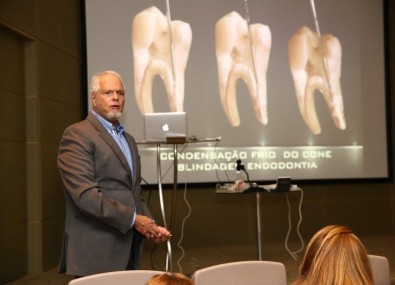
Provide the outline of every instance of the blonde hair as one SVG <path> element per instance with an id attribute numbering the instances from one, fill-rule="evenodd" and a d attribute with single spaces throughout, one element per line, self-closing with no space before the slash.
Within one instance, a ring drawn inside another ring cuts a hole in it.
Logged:
<path id="1" fill-rule="evenodd" d="M 371 268 L 366 249 L 360 240 L 352 232 L 348 227 L 336 225 L 330 225 L 322 229 L 315 234 L 310 241 L 305 254 L 304 259 L 300 267 L 300 278 L 291 284 L 298 285 L 302 284 L 307 285 L 334 285 L 374 285 Z"/>
<path id="2" fill-rule="evenodd" d="M 162 273 L 164 274 L 156 275 L 152 276 L 146 284 L 147 285 L 193 285 L 193 283 L 191 279 L 184 275 L 180 273 Z"/>

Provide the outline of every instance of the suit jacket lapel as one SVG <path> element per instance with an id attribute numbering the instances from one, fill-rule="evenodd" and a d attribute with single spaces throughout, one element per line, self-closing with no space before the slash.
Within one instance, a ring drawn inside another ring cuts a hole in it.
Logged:
<path id="1" fill-rule="evenodd" d="M 96 129 L 100 132 L 100 136 L 110 147 L 114 152 L 121 162 L 124 168 L 127 170 L 130 177 L 132 184 L 135 179 L 133 179 L 132 174 L 132 172 L 125 156 L 120 148 L 117 143 L 105 128 L 95 116 L 91 114 L 89 114 L 87 118 L 88 120 L 94 127 Z M 133 166 L 134 164 L 134 158 L 133 160 Z M 128 142 L 129 144 L 129 139 Z M 131 150 L 132 152 L 132 147 Z"/>
<path id="2" fill-rule="evenodd" d="M 139 158 L 137 145 L 135 141 L 131 135 L 126 132 L 124 132 L 124 135 L 126 139 L 130 149 L 132 156 L 133 177 L 133 182 L 141 183 L 136 179 L 140 176 L 139 170 L 140 172 L 140 168 L 136 166 L 140 165 L 139 164 Z"/>

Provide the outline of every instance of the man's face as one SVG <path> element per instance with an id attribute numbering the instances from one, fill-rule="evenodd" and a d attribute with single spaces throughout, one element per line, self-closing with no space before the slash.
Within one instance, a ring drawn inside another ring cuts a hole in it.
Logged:
<path id="1" fill-rule="evenodd" d="M 115 123 L 117 122 L 121 115 L 123 110 L 125 99 L 125 93 L 124 88 L 121 81 L 115 76 L 111 74 L 105 74 L 99 78 L 99 85 L 100 87 L 98 91 L 92 94 L 92 106 L 94 111 L 109 121 Z"/>

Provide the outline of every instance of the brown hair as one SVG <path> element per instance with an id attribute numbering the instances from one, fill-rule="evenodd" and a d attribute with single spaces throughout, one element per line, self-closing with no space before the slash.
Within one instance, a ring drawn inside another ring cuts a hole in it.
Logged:
<path id="1" fill-rule="evenodd" d="M 300 267 L 300 278 L 291 284 L 296 285 L 311 285 L 315 284 L 326 285 L 334 284 L 339 285 L 373 285 L 373 280 L 371 268 L 366 249 L 360 240 L 352 232 L 348 227 L 335 225 L 330 225 L 317 232 L 311 239 L 306 251 L 304 259 Z"/>
<path id="2" fill-rule="evenodd" d="M 155 275 L 150 278 L 146 284 L 147 285 L 193 285 L 193 283 L 191 279 L 184 275 L 180 273 L 164 273 L 159 275 Z"/>

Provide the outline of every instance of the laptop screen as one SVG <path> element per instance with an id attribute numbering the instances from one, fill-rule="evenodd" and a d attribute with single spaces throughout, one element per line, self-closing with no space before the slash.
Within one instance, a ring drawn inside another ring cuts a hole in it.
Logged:
<path id="1" fill-rule="evenodd" d="M 165 112 L 163 113 L 148 113 L 144 114 L 144 138 L 146 142 L 168 142 L 174 139 L 185 139 L 187 135 L 187 119 L 186 112 Z"/>

